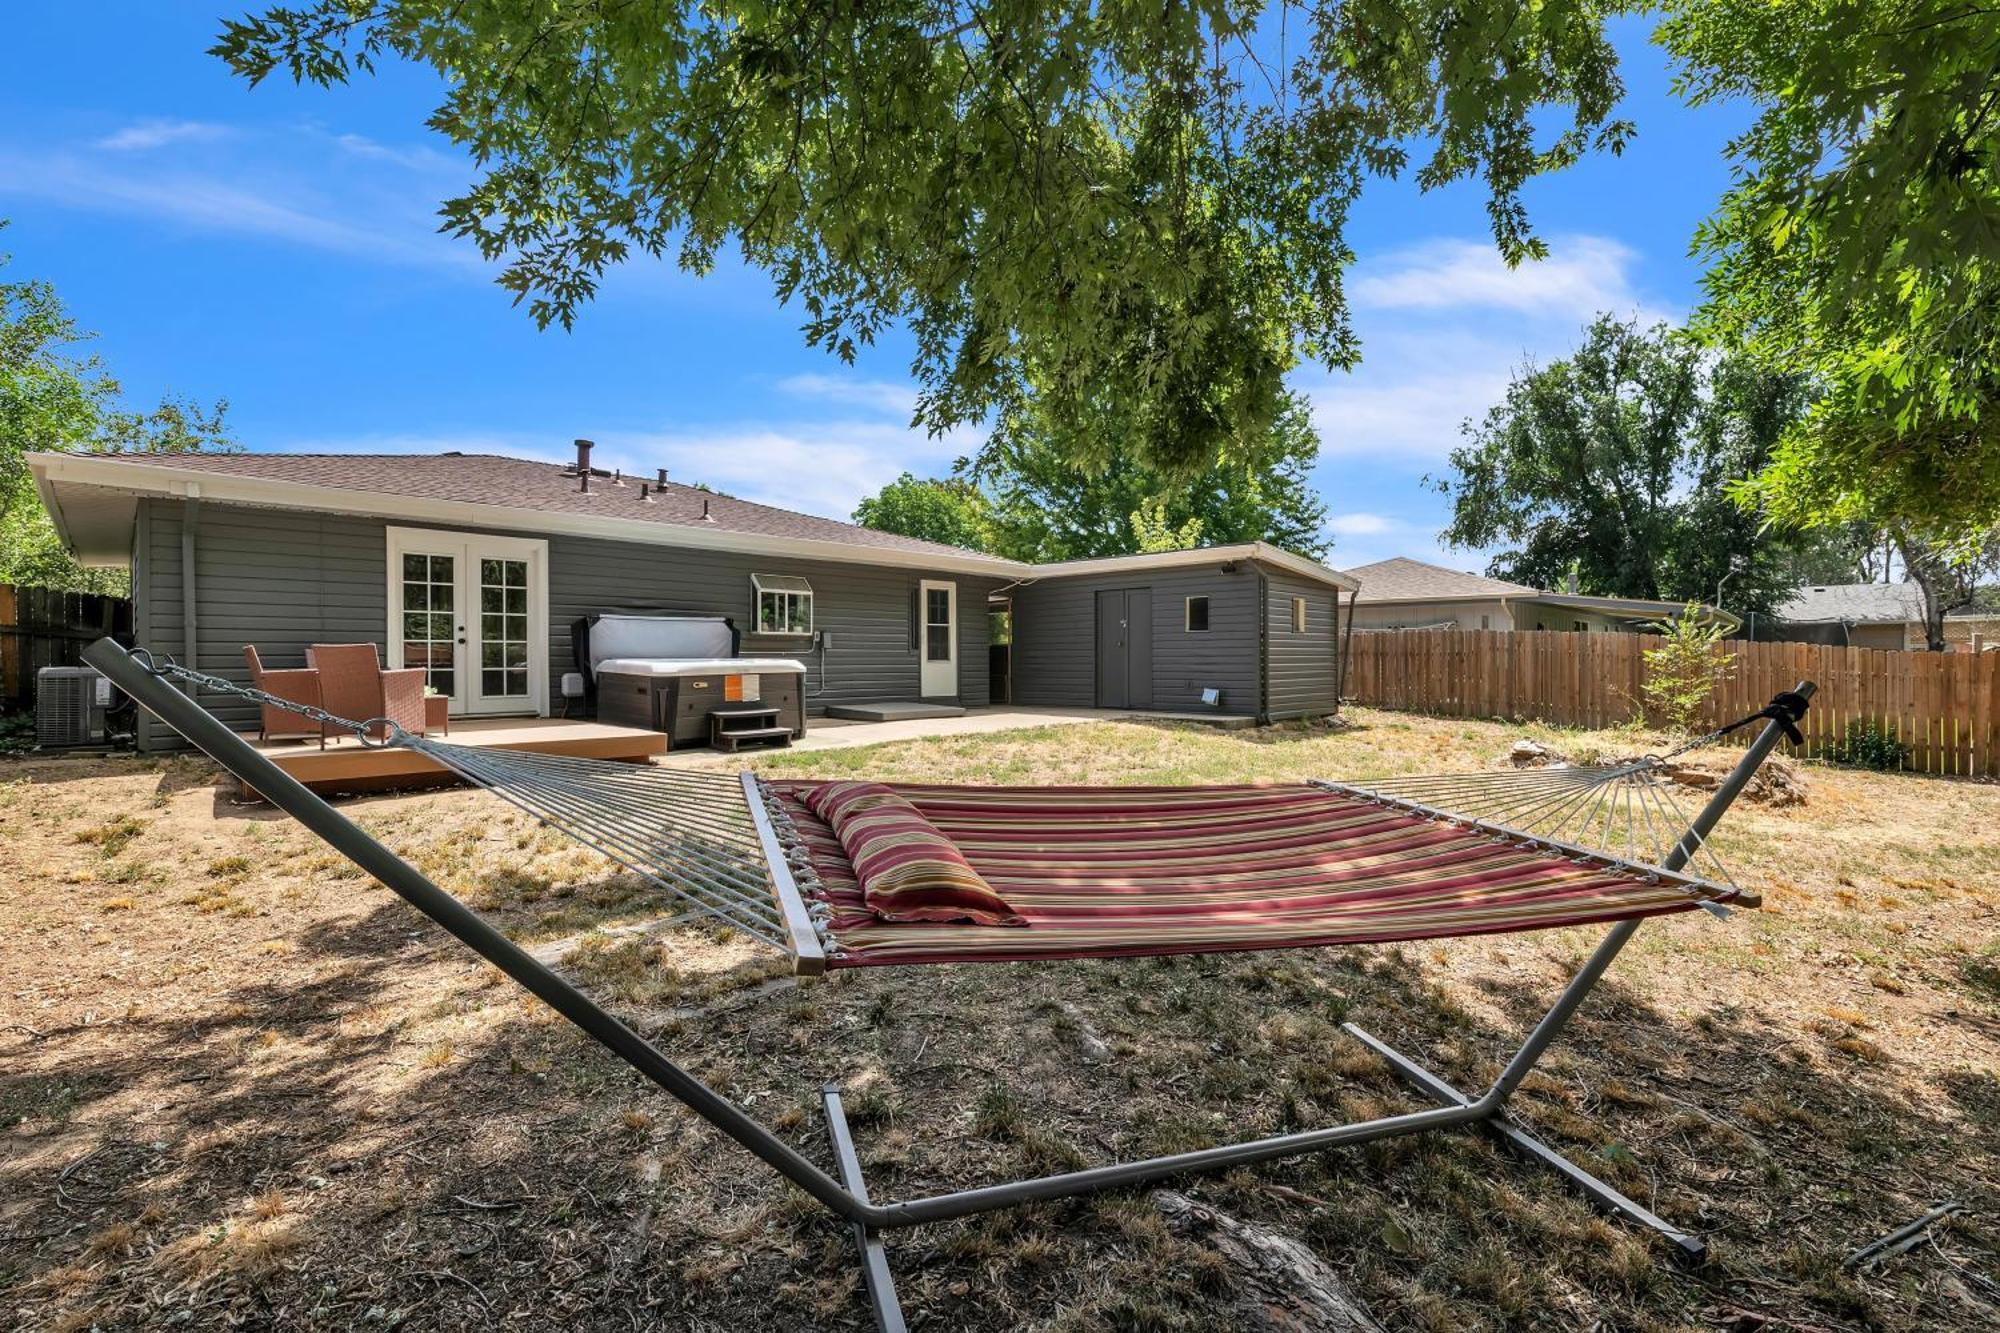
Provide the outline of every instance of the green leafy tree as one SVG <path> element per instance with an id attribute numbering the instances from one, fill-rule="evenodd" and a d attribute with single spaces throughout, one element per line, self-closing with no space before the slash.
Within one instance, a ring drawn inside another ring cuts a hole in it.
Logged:
<path id="1" fill-rule="evenodd" d="M 1811 409 L 1784 434 L 1767 468 L 1742 486 L 1745 500 L 1782 522 L 1820 524 L 1859 519 L 1928 529 L 1932 541 L 1960 544 L 2000 514 L 2000 27 L 1991 6 L 1972 0 L 1788 0 L 1781 4 L 1681 0 L 1657 36 L 1679 63 L 1681 88 L 1695 104 L 1746 99 L 1761 110 L 1752 127 L 1732 144 L 1739 179 L 1696 240 L 1711 261 L 1696 329 L 1723 346 L 1747 349 L 1764 363 L 1811 375 L 1822 391 Z"/>
<path id="2" fill-rule="evenodd" d="M 0 281 L 0 582 L 91 592 L 121 594 L 127 589 L 124 573 L 81 568 L 64 548 L 37 494 L 25 456 L 28 451 L 61 449 L 101 451 L 187 452 L 228 446 L 223 423 L 226 403 L 209 408 L 170 398 L 151 411 L 137 412 L 120 407 L 120 389 L 95 358 L 80 350 L 88 339 L 47 281 Z M 0 271 L 11 259 L 0 255 Z"/>
<path id="3" fill-rule="evenodd" d="M 1081 464 L 1068 432 L 1053 419 L 996 439 L 960 469 L 987 494 L 991 550 L 1015 559 L 1042 562 L 1131 554 L 1141 549 L 1140 513 L 1147 514 L 1161 536 L 1194 532 L 1198 541 L 1212 546 L 1262 540 L 1316 560 L 1325 554 L 1325 506 L 1309 481 L 1320 443 L 1305 400 L 1289 394 L 1273 426 L 1249 447 L 1189 480 L 1158 471 L 1120 448 L 1101 466 Z M 1115 432 L 1115 420 L 1098 428 Z"/>
<path id="4" fill-rule="evenodd" d="M 1137 553 L 1148 554 L 1194 549 L 1202 545 L 1203 519 L 1191 516 L 1176 526 L 1167 518 L 1167 501 L 1157 497 L 1142 504 L 1128 516 Z"/>
<path id="5" fill-rule="evenodd" d="M 1525 184 L 1598 148 L 1618 150 L 1630 128 L 1610 115 L 1622 90 L 1604 27 L 1610 0 L 1321 0 L 1309 5 L 1062 6 L 995 0 L 831 6 L 787 0 L 604 4 L 599 0 L 303 0 L 227 22 L 214 50 L 241 76 L 338 84 L 396 58 L 437 70 L 448 90 L 429 122 L 471 156 L 479 176 L 443 208 L 444 226 L 502 265 L 501 280 L 542 324 L 571 322 L 608 267 L 643 252 L 703 273 L 731 249 L 804 312 L 806 340 L 848 359 L 893 323 L 915 334 L 920 421 L 933 429 L 990 421 L 1002 436 L 1090 419 L 1103 402 L 1127 403 L 1130 431 L 1115 438 L 1069 432 L 1073 460 L 1107 468 L 1118 458 L 1183 479 L 1257 442 L 1284 406 L 1284 377 L 1302 357 L 1344 367 L 1357 358 L 1343 290 L 1348 212 L 1370 178 L 1410 174 L 1425 190 L 1477 179 L 1499 250 L 1511 263 L 1544 253 L 1521 203 Z"/>
<path id="6" fill-rule="evenodd" d="M 1808 402 L 1802 379 L 1759 371 L 1743 358 L 1727 358 L 1711 367 L 1699 348 L 1661 325 L 1649 330 L 1606 316 L 1597 318 L 1572 356 L 1516 375 L 1504 398 L 1450 455 L 1451 476 L 1431 482 L 1452 500 L 1452 520 L 1442 539 L 1461 548 L 1507 547 L 1489 564 L 1491 574 L 1542 588 L 1570 585 L 1592 595 L 1709 600 L 1726 578 L 1730 610 L 1765 612 L 1794 585 L 1791 556 L 1798 540 L 1770 530 L 1727 497 L 1727 486 L 1764 466 L 1776 441 Z"/>
<path id="7" fill-rule="evenodd" d="M 1692 732 L 1717 684 L 1729 675 L 1736 655 L 1721 648 L 1721 641 L 1728 628 L 1721 622 L 1707 619 L 1698 603 L 1690 601 L 1679 614 L 1647 626 L 1659 634 L 1642 653 L 1647 666 L 1642 688 L 1646 704 L 1671 727 L 1683 733 Z"/>
<path id="8" fill-rule="evenodd" d="M 989 539 L 986 501 L 977 488 L 960 479 L 919 479 L 907 471 L 874 495 L 861 501 L 852 517 L 861 526 L 975 550 L 988 550 Z"/>

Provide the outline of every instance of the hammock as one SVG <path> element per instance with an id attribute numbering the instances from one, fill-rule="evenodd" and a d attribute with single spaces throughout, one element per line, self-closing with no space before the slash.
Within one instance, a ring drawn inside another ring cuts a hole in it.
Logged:
<path id="1" fill-rule="evenodd" d="M 1701 1242 L 1570 1162 L 1506 1118 L 1506 1102 L 1646 917 L 1757 901 L 1734 884 L 1706 842 L 1714 825 L 1780 738 L 1794 738 L 1814 687 L 1807 682 L 1727 729 L 1767 721 L 1742 759 L 1692 820 L 1683 816 L 1657 756 L 1624 764 L 1397 780 L 1367 787 L 1333 782 L 1198 788 L 983 788 L 913 785 L 898 789 L 1010 903 L 1026 928 L 880 920 L 862 898 L 840 842 L 802 800 L 814 785 L 479 748 L 404 735 L 383 719 L 346 720 L 121 648 L 107 638 L 86 649 L 83 658 L 201 749 L 855 1228 L 878 1327 L 896 1333 L 904 1328 L 883 1248 L 882 1231 L 1436 1128 L 1476 1124 L 1556 1171 L 1599 1206 L 1660 1232 L 1690 1261 L 1706 1254 Z M 1484 1094 L 1467 1095 L 1351 1023 L 1346 1028 L 1437 1104 L 1429 1110 L 890 1204 L 869 1200 L 836 1086 L 823 1091 L 838 1180 L 686 1071 L 257 752 L 164 678 L 275 704 L 350 730 L 366 745 L 386 725 L 391 738 L 611 857 L 695 909 L 793 954 L 798 972 L 904 964 L 1128 956 L 1409 940 L 1609 922 L 1611 929 Z M 1698 861 L 1715 879 L 1686 873 Z"/>

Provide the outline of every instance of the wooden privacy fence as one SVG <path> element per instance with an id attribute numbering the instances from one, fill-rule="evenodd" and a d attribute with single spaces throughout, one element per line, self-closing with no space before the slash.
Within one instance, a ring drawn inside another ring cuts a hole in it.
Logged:
<path id="1" fill-rule="evenodd" d="M 0 583 L 0 710 L 25 709 L 33 703 L 36 673 L 44 666 L 77 666 L 81 649 L 100 636 L 130 630 L 133 621 L 129 599 L 12 585 Z"/>
<path id="2" fill-rule="evenodd" d="M 1805 745 L 1786 748 L 1809 757 L 1821 756 L 1858 721 L 1872 720 L 1907 749 L 1907 770 L 1956 776 L 2000 778 L 2000 652 L 1938 653 L 1874 650 L 1813 644 L 1728 642 L 1722 649 L 1735 659 L 1706 707 L 1704 725 L 1719 725 L 1751 713 L 1803 678 L 1820 687 L 1804 725 Z M 1609 633 L 1420 630 L 1354 632 L 1348 682 L 1349 697 L 1361 704 L 1450 716 L 1508 718 L 1596 728 L 1623 725 L 1640 710 L 1647 667 L 1643 650 L 1660 642 L 1651 636 Z"/>

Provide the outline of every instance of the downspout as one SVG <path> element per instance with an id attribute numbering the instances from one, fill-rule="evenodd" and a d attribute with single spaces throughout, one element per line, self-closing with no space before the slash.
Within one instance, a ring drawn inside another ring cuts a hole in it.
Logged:
<path id="1" fill-rule="evenodd" d="M 180 539 L 183 612 L 182 632 L 184 660 L 191 669 L 200 670 L 198 623 L 198 588 L 196 568 L 196 534 L 199 523 L 200 507 L 198 486 L 190 484 L 185 497 Z M 187 687 L 190 698 L 194 696 L 195 688 L 191 681 Z"/>
<path id="2" fill-rule="evenodd" d="M 1359 587 L 1349 593 L 1348 613 L 1344 636 L 1338 623 L 1339 591 L 1337 587 L 1335 594 L 1336 622 L 1336 669 L 1335 712 L 1338 713 L 1345 696 L 1345 681 L 1351 656 L 1351 646 L 1358 601 Z"/>

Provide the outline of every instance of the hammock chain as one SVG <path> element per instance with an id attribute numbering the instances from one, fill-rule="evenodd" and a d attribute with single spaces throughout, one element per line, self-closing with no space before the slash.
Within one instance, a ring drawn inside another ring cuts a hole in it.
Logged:
<path id="1" fill-rule="evenodd" d="M 320 724 L 353 733 L 361 744 L 370 748 L 383 748 L 399 744 L 408 734 L 390 718 L 380 717 L 359 721 L 338 716 L 320 707 L 282 698 L 269 692 L 186 667 L 176 662 L 171 655 L 156 656 L 145 648 L 135 648 L 129 653 L 145 670 L 158 677 L 178 679 L 214 693 L 230 694 L 301 716 Z"/>

